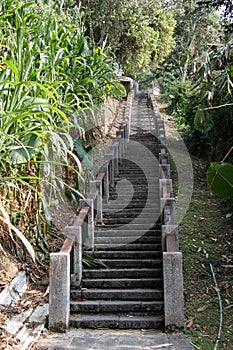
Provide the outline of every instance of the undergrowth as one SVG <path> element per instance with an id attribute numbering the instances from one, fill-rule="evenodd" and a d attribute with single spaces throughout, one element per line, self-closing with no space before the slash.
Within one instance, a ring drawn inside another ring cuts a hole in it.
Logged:
<path id="1" fill-rule="evenodd" d="M 233 300 L 232 296 L 233 286 L 232 278 L 233 256 L 232 240 L 233 224 L 232 219 L 227 219 L 220 200 L 208 192 L 205 179 L 205 165 L 203 161 L 193 160 L 194 172 L 194 190 L 189 209 L 179 227 L 179 237 L 180 249 L 183 253 L 184 283 L 185 306 L 186 328 L 185 333 L 190 336 L 195 347 L 195 349 L 210 350 L 214 349 L 220 325 L 220 315 L 219 302 L 217 292 L 219 290 L 221 296 L 223 308 L 223 322 L 221 335 L 218 349 L 232 349 L 233 345 Z M 213 266 L 218 285 L 216 288 L 210 267 L 211 263 Z"/>

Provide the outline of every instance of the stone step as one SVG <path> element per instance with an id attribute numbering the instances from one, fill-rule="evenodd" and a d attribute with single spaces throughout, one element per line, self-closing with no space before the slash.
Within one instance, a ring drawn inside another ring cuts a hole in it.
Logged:
<path id="1" fill-rule="evenodd" d="M 120 201 L 120 198 L 119 201 L 121 202 L 115 201 L 111 201 L 110 203 L 106 204 L 103 205 L 103 211 L 117 211 L 121 210 L 128 211 L 140 210 L 144 209 L 149 212 L 156 211 L 157 211 L 160 209 L 160 205 L 151 200 L 149 201 L 146 200 L 146 197 L 145 200 L 137 201 L 133 200 L 127 201 Z M 146 208 L 145 209 L 145 204 L 146 204 Z"/>
<path id="2" fill-rule="evenodd" d="M 141 195 L 145 195 L 147 199 L 148 195 L 148 183 L 144 181 L 144 182 L 139 185 L 132 182 L 128 180 L 128 184 L 120 184 L 115 187 L 110 188 L 109 193 L 110 193 L 110 197 L 117 194 L 121 196 L 123 200 L 125 197 L 126 201 L 133 193 L 134 197 L 134 200 L 138 200 L 137 199 L 136 195 L 141 196 Z M 158 184 L 154 185 L 154 184 L 149 183 L 150 188 L 150 197 L 153 195 L 156 199 L 156 197 L 159 193 L 159 188 Z"/>
<path id="3" fill-rule="evenodd" d="M 130 269 L 106 269 L 100 268 L 102 269 L 84 269 L 83 272 L 83 278 L 109 278 L 113 276 L 115 278 L 134 278 L 138 277 L 138 278 L 142 277 L 146 278 L 153 277 L 160 277 L 162 274 L 162 268 L 153 269 L 137 268 L 139 269 L 134 268 Z"/>
<path id="4" fill-rule="evenodd" d="M 137 236 L 139 237 L 135 239 L 135 237 L 131 236 L 112 237 L 97 237 L 95 240 L 95 244 L 123 244 L 132 242 L 143 243 L 153 243 L 157 241 L 157 237 L 153 235 L 149 236 Z"/>
<path id="5" fill-rule="evenodd" d="M 123 244 L 125 245 L 119 244 L 110 244 L 112 245 L 106 244 L 95 244 L 95 252 L 98 251 L 107 251 L 109 250 L 114 251 L 112 250 L 121 251 L 138 251 L 136 250 L 145 251 L 155 251 L 157 248 L 157 244 L 145 244 L 135 243 L 131 243 L 129 244 Z M 87 252 L 83 254 L 87 254 L 91 255 L 95 253 Z"/>
<path id="6" fill-rule="evenodd" d="M 145 232 L 157 230 L 161 229 L 159 224 L 154 224 L 153 222 L 153 226 L 149 221 L 146 223 L 128 223 L 126 227 L 124 226 L 120 226 L 115 224 L 109 225 L 106 224 L 97 226 L 95 227 L 95 231 L 98 232 L 98 230 L 102 230 L 101 231 L 106 229 L 107 230 L 125 230 L 129 231 L 134 230 L 132 231 L 140 230 L 144 230 Z"/>
<path id="7" fill-rule="evenodd" d="M 102 214 L 104 214 L 104 221 L 110 219 L 115 219 L 115 218 L 119 219 L 119 222 L 123 218 L 128 219 L 128 221 L 138 218 L 139 215 L 143 213 L 143 220 L 146 220 L 148 217 L 148 219 L 152 217 L 156 220 L 159 218 L 160 214 L 160 212 L 152 212 L 150 213 L 143 209 L 140 211 L 134 211 L 130 212 L 118 211 L 114 212 L 110 211 L 106 211 Z"/>
<path id="8" fill-rule="evenodd" d="M 155 182 L 155 183 L 159 181 L 159 174 L 158 169 L 151 169 L 147 170 L 147 169 L 143 167 L 140 172 L 135 169 L 131 168 L 132 169 L 119 169 L 119 173 L 117 177 L 115 177 L 116 182 L 117 180 L 122 181 L 122 178 L 126 179 L 131 178 L 134 180 L 141 181 L 142 181 L 142 184 L 145 180 L 145 178 L 149 178 L 154 180 Z"/>
<path id="9" fill-rule="evenodd" d="M 133 221 L 134 224 L 149 225 L 147 226 L 151 225 L 151 226 L 155 225 L 158 220 L 159 219 L 155 216 L 154 216 L 154 221 L 152 221 L 153 219 L 145 218 L 138 217 L 134 218 L 106 218 L 106 216 L 103 220 L 104 224 L 107 225 L 112 225 L 116 224 L 118 225 L 127 224 L 131 223 Z M 127 226 L 128 229 L 128 224 Z"/>
<path id="10" fill-rule="evenodd" d="M 79 315 L 71 315 L 70 320 L 70 327 L 81 328 L 88 328 L 95 329 L 100 328 L 123 329 L 162 329 L 163 327 L 164 320 L 162 316 L 147 316 L 129 315 L 131 316 L 124 315 L 120 316 L 114 315 L 90 315 L 83 314 Z"/>
<path id="11" fill-rule="evenodd" d="M 151 312 L 155 314 L 159 314 L 163 312 L 164 305 L 163 301 L 107 301 L 89 301 L 85 300 L 80 302 L 78 301 L 71 301 L 70 307 L 71 313 L 86 313 L 90 312 L 91 314 L 96 313 L 135 313 L 135 312 L 139 313 L 146 313 Z"/>
<path id="12" fill-rule="evenodd" d="M 142 182 L 138 183 L 136 182 L 132 179 L 126 178 L 127 182 L 128 183 L 120 183 L 119 186 L 115 180 L 114 180 L 115 185 L 109 191 L 110 195 L 118 193 L 122 196 L 130 194 L 131 195 L 133 191 L 134 197 L 138 192 L 138 194 L 143 193 L 147 194 L 149 188 L 150 194 L 154 194 L 158 195 L 159 193 L 159 182 L 150 180 L 148 183 L 146 177 Z"/>
<path id="13" fill-rule="evenodd" d="M 135 213 L 140 212 L 143 210 L 147 213 L 152 213 L 161 211 L 160 210 L 160 206 L 159 204 L 155 205 L 155 203 L 151 203 L 146 200 L 144 200 L 139 203 L 132 201 L 128 201 L 128 203 L 124 202 L 120 203 L 110 203 L 108 207 L 105 205 L 103 208 L 103 213 L 108 212 L 113 212 L 113 213 L 117 212 L 122 212 L 129 213 L 130 215 Z"/>
<path id="14" fill-rule="evenodd" d="M 158 185 L 159 180 L 158 175 L 153 174 L 149 174 L 145 172 L 144 172 L 143 176 L 141 176 L 136 173 L 134 173 L 133 171 L 130 173 L 125 173 L 118 179 L 122 180 L 122 178 L 126 179 L 136 186 L 138 183 L 139 187 L 141 185 L 145 185 L 149 180 L 151 184 Z M 127 183 L 122 183 L 121 181 L 120 187 L 122 184 L 122 188 L 125 185 L 127 185 Z"/>
<path id="15" fill-rule="evenodd" d="M 146 288 L 142 289 L 87 289 L 85 288 L 80 290 L 71 290 L 71 297 L 72 301 L 77 300 L 122 300 L 141 301 L 145 300 L 156 301 L 163 301 L 163 289 L 150 289 Z"/>
<path id="16" fill-rule="evenodd" d="M 116 289 L 120 289 L 125 288 L 123 289 L 135 288 L 139 289 L 140 288 L 160 288 L 162 285 L 162 278 L 143 278 L 139 279 L 133 278 L 135 279 L 121 278 L 116 278 L 102 279 L 99 278 L 95 279 L 83 279 L 82 283 L 82 287 L 91 289 L 92 288 L 97 288 Z"/>
<path id="17" fill-rule="evenodd" d="M 133 187 L 135 191 L 139 191 L 148 187 L 148 183 L 150 185 L 150 189 L 154 192 L 158 191 L 159 182 L 159 178 L 154 176 L 154 175 L 149 176 L 145 173 L 141 179 L 139 177 L 137 174 L 132 175 L 122 174 L 121 178 L 115 177 L 114 179 L 116 186 L 117 184 L 116 190 L 123 189 L 125 188 L 126 190 L 131 191 Z"/>
<path id="18" fill-rule="evenodd" d="M 150 259 L 148 258 L 155 259 L 161 256 L 161 245 L 157 245 L 157 251 L 127 251 L 129 250 L 123 251 L 117 251 L 113 250 L 103 251 L 95 251 L 90 255 L 89 256 L 93 257 L 97 259 L 124 259 L 128 258 L 129 259 Z M 88 258 L 88 253 L 84 255 Z"/>
<path id="19" fill-rule="evenodd" d="M 136 230 L 118 229 L 120 230 L 102 229 L 103 230 L 97 229 L 99 230 L 95 230 L 95 237 L 104 237 L 109 236 L 107 237 L 114 236 L 112 237 L 127 236 L 134 236 L 151 235 L 159 237 L 161 237 L 161 231 L 159 230 L 147 230 L 149 231 L 141 230 Z"/>
<path id="20" fill-rule="evenodd" d="M 153 194 L 150 192 L 149 196 L 147 192 L 147 191 L 138 192 L 134 192 L 133 195 L 130 191 L 127 195 L 127 193 L 125 189 L 124 192 L 119 194 L 115 193 L 110 194 L 110 198 L 108 204 L 110 208 L 111 206 L 115 204 L 119 206 L 120 205 L 126 205 L 124 204 L 135 206 L 139 205 L 139 206 L 146 202 L 149 207 L 150 204 L 153 208 L 154 206 L 158 206 L 158 199 L 159 193 L 155 193 Z M 107 207 L 107 204 L 104 204 L 103 208 Z"/>
<path id="21" fill-rule="evenodd" d="M 104 264 L 108 267 L 115 267 L 113 268 L 119 267 L 123 268 L 124 267 L 128 268 L 129 267 L 133 267 L 137 268 L 139 267 L 143 268 L 158 267 L 161 265 L 162 252 L 161 252 L 159 257 L 158 258 L 160 259 L 144 259 L 140 260 L 134 259 L 101 259 Z"/>
<path id="22" fill-rule="evenodd" d="M 128 181 L 132 182 L 134 185 L 139 187 L 147 185 L 148 180 L 146 179 L 149 179 L 150 183 L 151 183 L 158 186 L 159 182 L 159 175 L 157 170 L 154 171 L 154 173 L 147 173 L 145 169 L 140 175 L 133 170 L 132 171 L 127 173 L 122 171 L 122 175 L 121 173 L 120 176 L 115 177 L 115 181 L 117 182 L 120 181 L 119 186 L 122 187 L 127 187 L 128 183 Z M 131 179 L 127 181 L 126 182 L 127 179 Z"/>

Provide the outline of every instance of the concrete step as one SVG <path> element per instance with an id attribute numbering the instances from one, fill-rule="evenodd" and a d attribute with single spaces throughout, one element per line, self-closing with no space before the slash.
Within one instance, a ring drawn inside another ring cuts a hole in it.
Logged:
<path id="1" fill-rule="evenodd" d="M 163 301 L 163 289 L 151 289 L 147 288 L 141 289 L 87 289 L 85 288 L 80 290 L 71 290 L 71 300 L 109 300 L 122 300 L 141 301 L 145 300 L 156 301 Z"/>
<path id="2" fill-rule="evenodd" d="M 115 313 L 113 314 L 126 312 L 127 313 L 146 313 L 150 312 L 158 314 L 163 312 L 164 304 L 162 301 L 107 301 L 89 301 L 85 300 L 80 302 L 78 301 L 71 301 L 70 308 L 72 313 Z"/>
<path id="3" fill-rule="evenodd" d="M 150 259 L 155 259 L 161 256 L 161 245 L 156 247 L 158 251 L 127 251 L 129 250 L 123 251 L 110 250 L 100 251 L 95 251 L 90 255 L 88 256 L 91 256 L 97 259 L 127 259 L 125 258 L 132 259 L 147 259 L 152 258 Z M 86 258 L 89 254 L 85 254 Z"/>
<path id="4" fill-rule="evenodd" d="M 120 268 L 127 267 L 125 268 L 131 267 L 140 268 L 138 267 L 145 268 L 157 267 L 161 266 L 161 264 L 162 252 L 161 252 L 157 259 L 144 259 L 140 260 L 134 259 L 101 259 L 104 264 L 108 267 L 115 267 L 113 268 L 120 267 Z"/>
<path id="5" fill-rule="evenodd" d="M 114 251 L 139 251 L 156 251 L 157 247 L 157 244 L 142 244 L 138 243 L 120 244 L 112 244 L 111 242 L 111 245 L 107 244 L 95 244 L 95 250 L 93 253 L 89 252 L 84 253 L 85 256 L 86 254 L 91 256 L 96 253 L 94 252 L 103 251 L 109 251 L 107 250 Z"/>
<path id="6" fill-rule="evenodd" d="M 125 230 L 129 231 L 144 230 L 145 232 L 145 233 L 149 231 L 160 230 L 160 228 L 161 228 L 159 224 L 155 224 L 151 226 L 151 222 L 149 220 L 145 223 L 129 223 L 128 222 L 127 227 L 119 227 L 119 225 L 114 224 L 110 225 L 106 224 L 100 225 L 95 227 L 95 231 L 97 232 L 100 230 Z"/>
<path id="7" fill-rule="evenodd" d="M 95 230 L 95 237 L 110 237 L 131 236 L 135 236 L 150 235 L 157 236 L 159 239 L 161 236 L 161 231 L 159 230 L 150 230 L 145 232 L 145 230 L 128 230 L 124 229 L 114 230 L 107 229 L 103 230 Z"/>
<path id="8" fill-rule="evenodd" d="M 114 204 L 111 205 L 113 206 L 105 207 L 103 209 L 103 214 L 106 215 L 106 213 L 114 213 L 112 214 L 119 213 L 123 213 L 131 215 L 137 214 L 139 211 L 139 213 L 143 210 L 145 214 L 157 213 L 160 212 L 160 206 L 158 205 L 155 206 L 155 205 L 149 203 L 145 200 L 146 201 L 141 202 L 141 204 L 135 203 L 135 205 L 132 201 L 132 205 L 131 207 L 131 202 L 127 203 L 123 203 L 120 205 L 116 203 L 114 203 L 118 205 L 114 207 Z"/>
<path id="9" fill-rule="evenodd" d="M 107 219 L 113 219 L 118 218 L 120 222 L 121 218 L 125 219 L 124 218 L 128 219 L 128 221 L 130 221 L 136 218 L 142 213 L 143 213 L 143 220 L 153 217 L 153 218 L 158 219 L 160 215 L 160 213 L 159 211 L 151 212 L 146 212 L 145 209 L 141 209 L 143 210 L 135 211 L 135 210 L 130 212 L 120 211 L 104 211 L 103 215 L 104 217 L 104 221 Z"/>
<path id="10" fill-rule="evenodd" d="M 162 268 L 152 269 L 141 268 L 136 269 L 136 268 L 127 269 L 121 268 L 123 269 L 106 269 L 100 268 L 102 269 L 84 269 L 83 272 L 83 278 L 109 278 L 113 276 L 115 278 L 139 278 L 160 277 L 162 274 Z"/>
<path id="11" fill-rule="evenodd" d="M 137 219 L 140 221 L 139 219 L 146 220 L 146 219 L 157 218 L 160 216 L 160 211 L 156 211 L 151 213 L 145 213 L 143 207 L 142 210 L 133 212 L 133 211 L 124 213 L 126 212 L 124 210 L 120 211 L 106 211 L 103 216 L 103 219 L 104 221 L 109 220 L 120 219 L 118 220 L 124 219 L 128 219 L 129 221 Z M 141 218 L 141 215 L 142 216 L 144 217 Z"/>
<path id="12" fill-rule="evenodd" d="M 157 241 L 157 237 L 153 235 L 149 236 L 138 236 L 138 239 L 137 237 L 129 236 L 111 237 L 97 237 L 95 240 L 95 244 L 126 244 L 131 242 L 140 243 L 154 243 Z"/>
<path id="13" fill-rule="evenodd" d="M 160 205 L 155 203 L 155 202 L 145 200 L 142 201 L 131 201 L 125 202 L 123 201 L 119 203 L 120 202 L 112 202 L 103 206 L 103 212 L 108 211 L 110 211 L 117 212 L 121 210 L 125 212 L 139 211 L 140 210 L 144 209 L 148 212 L 155 212 L 160 210 Z M 146 208 L 145 209 L 145 204 L 146 204 Z"/>
<path id="14" fill-rule="evenodd" d="M 142 211 L 147 215 L 149 214 L 149 215 L 160 212 L 160 208 L 159 206 L 155 207 L 151 207 L 147 205 L 145 208 L 145 202 L 144 205 L 132 207 L 131 208 L 127 206 L 125 207 L 123 206 L 115 208 L 111 207 L 107 208 L 103 208 L 103 215 L 111 214 L 115 215 L 116 214 L 123 214 L 131 216 L 132 215 L 136 215 Z"/>
<path id="15" fill-rule="evenodd" d="M 145 189 L 138 191 L 134 189 L 131 189 L 128 193 L 126 189 L 121 189 L 118 193 L 114 192 L 110 193 L 110 198 L 108 203 L 106 205 L 104 202 L 104 206 L 107 205 L 110 207 L 115 204 L 118 205 L 126 205 L 130 206 L 131 205 L 135 206 L 137 205 L 142 206 L 146 202 L 148 207 L 153 207 L 151 208 L 157 207 L 159 203 L 158 204 L 159 193 L 158 191 L 154 192 L 150 191 L 150 193 L 148 193 L 148 189 L 146 187 Z"/>
<path id="16" fill-rule="evenodd" d="M 122 315 L 90 315 L 82 314 L 80 315 L 71 315 L 70 320 L 70 327 L 81 328 L 89 328 L 94 329 L 101 328 L 124 329 L 154 329 L 163 328 L 163 324 L 164 320 L 162 316 L 148 316 L 128 315 L 130 316 Z"/>
<path id="17" fill-rule="evenodd" d="M 154 288 L 158 287 L 158 288 L 162 287 L 162 278 L 142 278 L 138 279 L 134 278 L 128 279 L 130 278 L 112 278 L 106 279 L 108 278 L 102 279 L 98 278 L 96 279 L 83 279 L 82 283 L 82 287 L 85 288 L 97 288 L 116 289 L 120 289 L 125 288 L 123 289 L 134 288 Z"/>
<path id="18" fill-rule="evenodd" d="M 111 225 L 118 224 L 116 225 L 128 224 L 129 224 L 132 220 L 134 224 L 148 225 L 155 225 L 158 219 L 158 217 L 154 216 L 154 218 L 143 218 L 139 217 L 133 218 L 109 218 L 105 217 L 103 220 L 104 224 L 107 225 Z M 127 226 L 128 229 L 128 225 Z"/>

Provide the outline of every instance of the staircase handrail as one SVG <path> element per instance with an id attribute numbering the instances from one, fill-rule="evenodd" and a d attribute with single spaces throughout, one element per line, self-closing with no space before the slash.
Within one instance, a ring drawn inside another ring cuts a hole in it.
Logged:
<path id="1" fill-rule="evenodd" d="M 104 157 L 104 162 L 99 170 L 95 180 L 90 182 L 90 191 L 86 198 L 80 200 L 79 206 L 80 210 L 72 221 L 70 225 L 65 227 L 64 232 L 65 240 L 59 252 L 54 252 L 50 254 L 49 303 L 49 329 L 55 331 L 63 331 L 69 328 L 70 304 L 70 296 L 71 286 L 76 287 L 80 286 L 82 279 L 82 248 L 85 243 L 85 249 L 94 250 L 94 225 L 102 223 L 102 201 L 108 202 L 109 198 L 109 189 L 114 186 L 114 177 L 118 175 L 118 167 L 126 150 L 130 135 L 131 119 L 131 109 L 134 96 L 134 88 L 128 92 L 123 120 L 109 149 L 110 151 Z"/>
<path id="2" fill-rule="evenodd" d="M 150 105 L 154 113 L 154 120 L 157 133 L 159 152 L 159 171 L 160 193 L 160 209 L 162 232 L 162 241 L 161 241 L 163 256 L 163 272 L 164 294 L 164 309 L 165 331 L 173 331 L 183 329 L 184 325 L 184 304 L 183 281 L 182 254 L 179 250 L 178 239 L 178 226 L 175 219 L 175 199 L 173 198 L 172 183 L 170 172 L 169 155 L 167 141 L 165 133 L 165 124 L 161 117 L 156 101 L 152 85 L 152 90 L 149 94 Z"/>

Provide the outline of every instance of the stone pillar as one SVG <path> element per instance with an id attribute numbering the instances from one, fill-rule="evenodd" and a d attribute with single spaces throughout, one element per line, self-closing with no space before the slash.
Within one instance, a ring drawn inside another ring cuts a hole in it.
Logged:
<path id="1" fill-rule="evenodd" d="M 49 293 L 49 329 L 53 331 L 60 332 L 64 332 L 69 326 L 70 304 L 70 253 L 63 253 L 51 253 L 50 256 L 50 273 L 49 271 L 50 279 L 49 284 L 50 288 Z"/>
<path id="2" fill-rule="evenodd" d="M 87 220 L 87 238 L 86 242 L 83 242 L 85 245 L 87 249 L 94 250 L 94 203 L 93 199 L 81 199 L 80 202 L 80 206 L 81 208 L 86 207 L 90 207 Z"/>
<path id="3" fill-rule="evenodd" d="M 108 162 L 109 166 L 109 185 L 113 187 L 114 187 L 114 170 L 115 172 L 114 167 L 115 163 L 114 162 L 114 155 L 113 153 L 109 153 L 104 156 L 104 161 L 107 162 Z"/>
<path id="4" fill-rule="evenodd" d="M 184 306 L 183 283 L 182 256 L 182 252 L 166 253 L 166 251 L 163 255 L 163 268 L 164 290 L 164 305 L 165 327 L 165 331 L 173 331 L 184 328 Z"/>
<path id="5" fill-rule="evenodd" d="M 81 226 L 67 226 L 66 228 L 65 226 L 64 234 L 66 237 L 70 237 L 75 239 L 75 241 L 73 249 L 73 272 L 72 285 L 76 287 L 79 287 L 81 283 L 82 279 L 82 230 Z"/>
<path id="6" fill-rule="evenodd" d="M 104 178 L 103 179 L 103 198 L 107 203 L 109 199 L 109 162 L 107 162 L 109 161 L 105 162 L 103 166 L 100 168 L 100 172 L 104 172 L 105 174 Z"/>
<path id="7" fill-rule="evenodd" d="M 168 164 L 160 164 L 159 167 L 159 178 L 162 179 L 170 179 L 170 165 Z"/>
<path id="8" fill-rule="evenodd" d="M 102 223 L 103 218 L 102 211 L 102 182 L 98 180 L 94 180 L 96 181 L 90 181 L 90 191 L 92 192 L 96 192 L 97 190 L 97 194 L 96 201 L 94 207 L 95 212 L 96 210 L 96 215 L 95 219 L 97 223 Z"/>

